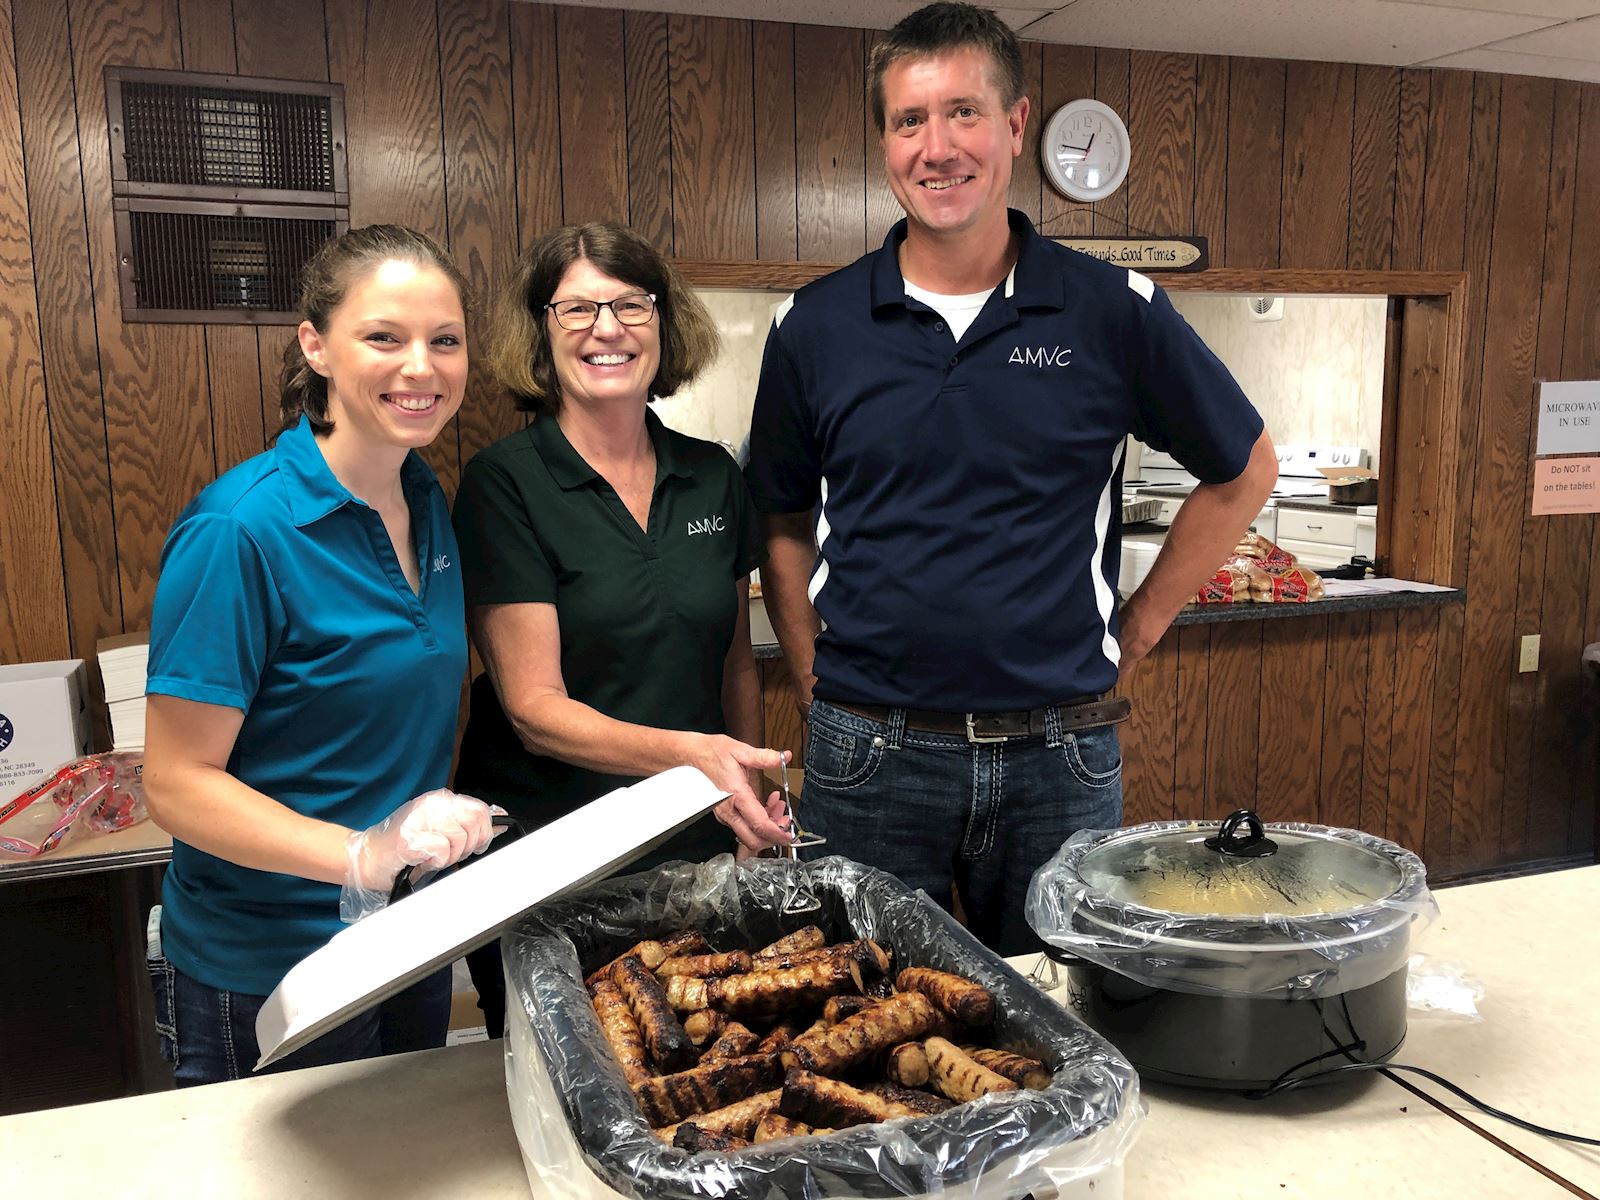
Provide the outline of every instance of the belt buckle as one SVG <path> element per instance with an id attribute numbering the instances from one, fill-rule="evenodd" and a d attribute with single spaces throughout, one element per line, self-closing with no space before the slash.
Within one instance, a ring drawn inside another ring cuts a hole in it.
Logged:
<path id="1" fill-rule="evenodd" d="M 1008 742 L 1012 735 L 1006 734 L 990 735 L 977 733 L 974 724 L 974 714 L 968 711 L 965 715 L 966 735 L 969 744 L 994 744 Z"/>

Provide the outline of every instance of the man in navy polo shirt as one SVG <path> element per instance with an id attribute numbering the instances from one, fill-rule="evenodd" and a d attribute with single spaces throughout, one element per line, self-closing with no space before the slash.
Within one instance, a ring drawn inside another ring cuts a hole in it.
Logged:
<path id="1" fill-rule="evenodd" d="M 879 250 L 801 290 L 779 310 L 767 343 L 753 421 L 748 479 L 768 537 L 764 598 L 810 723 L 801 821 L 836 853 L 884 868 L 945 904 L 958 888 L 973 932 L 1006 954 L 1038 946 L 1021 911 L 1031 874 L 1077 829 L 1121 824 L 1121 762 L 1115 726 L 1128 705 L 1102 698 L 1153 645 L 1246 529 L 1276 480 L 1276 460 L 1260 418 L 1233 380 L 1149 279 L 1055 245 L 1004 203 L 1029 112 L 1017 38 L 988 10 L 941 2 L 905 17 L 876 47 L 868 80 L 890 186 L 906 214 Z M 1149 577 L 1119 613 L 1116 604 L 1122 451 L 1128 433 L 1177 457 L 1201 482 L 1178 514 Z"/>

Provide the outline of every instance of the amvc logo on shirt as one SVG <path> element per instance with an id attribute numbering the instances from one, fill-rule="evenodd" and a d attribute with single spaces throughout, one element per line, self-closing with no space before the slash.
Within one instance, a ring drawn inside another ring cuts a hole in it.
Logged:
<path id="1" fill-rule="evenodd" d="M 1040 367 L 1064 367 L 1071 364 L 1073 349 L 1059 346 L 1051 347 L 1025 347 L 1018 346 L 1013 348 L 1007 362 L 1011 364 Z"/>
<path id="2" fill-rule="evenodd" d="M 725 519 L 720 516 L 711 516 L 698 521 L 688 521 L 687 526 L 688 535 L 719 533 L 725 531 L 726 527 Z"/>
<path id="3" fill-rule="evenodd" d="M 434 557 L 432 561 L 432 573 L 441 573 L 449 569 L 453 564 L 449 556 L 445 554 L 441 554 Z"/>

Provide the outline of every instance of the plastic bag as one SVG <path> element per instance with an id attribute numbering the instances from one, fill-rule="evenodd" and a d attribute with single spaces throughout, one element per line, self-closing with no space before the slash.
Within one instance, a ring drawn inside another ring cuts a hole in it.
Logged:
<path id="1" fill-rule="evenodd" d="M 1324 591 L 1320 576 L 1298 563 L 1294 556 L 1252 530 L 1243 536 L 1230 556 L 1201 587 L 1195 598 L 1197 604 L 1240 603 L 1299 603 L 1322 598 Z"/>
<path id="2" fill-rule="evenodd" d="M 535 1190 L 566 1200 L 592 1197 L 595 1179 L 624 1196 L 666 1198 L 738 1196 L 753 1200 L 828 1196 L 1010 1198 L 1035 1190 L 1045 1193 L 1118 1168 L 1143 1119 L 1136 1074 L 1118 1051 L 986 949 L 921 893 L 912 893 L 888 875 L 836 857 L 810 863 L 759 859 L 738 868 L 727 855 L 697 867 L 680 863 L 601 884 L 535 909 L 502 940 L 508 987 L 508 1089 L 514 1125 Z M 819 924 L 832 940 L 861 935 L 893 947 L 899 965 L 927 965 L 964 974 L 986 985 L 997 997 L 996 1044 L 1039 1058 L 1055 1070 L 1050 1088 L 993 1095 L 942 1114 L 850 1128 L 828 1136 L 759 1144 L 735 1153 L 690 1155 L 659 1140 L 647 1127 L 594 1016 L 579 967 L 593 968 L 640 940 L 691 926 L 720 948 L 758 947 L 807 924 Z"/>
<path id="3" fill-rule="evenodd" d="M 0 855 L 35 857 L 74 839 L 82 831 L 101 833 L 124 829 L 147 817 L 142 786 L 142 752 L 117 752 L 85 757 L 64 765 L 47 778 L 0 807 Z"/>
<path id="4" fill-rule="evenodd" d="M 1412 1018 L 1431 1018 L 1455 1021 L 1477 1022 L 1482 1020 L 1478 1005 L 1486 992 L 1483 983 L 1469 974 L 1466 965 L 1457 961 L 1436 959 L 1426 954 L 1418 953 L 1410 956 L 1407 980 L 1407 1005 Z"/>
<path id="5" fill-rule="evenodd" d="M 1033 876 L 1024 909 L 1030 925 L 1046 942 L 1149 987 L 1216 996 L 1295 999 L 1333 996 L 1381 981 L 1407 964 L 1410 937 L 1433 920 L 1439 910 L 1426 884 L 1426 870 L 1419 857 L 1394 843 L 1358 831 L 1295 822 L 1267 823 L 1265 832 L 1305 834 L 1358 845 L 1389 860 L 1397 870 L 1400 884 L 1386 897 L 1337 912 L 1292 916 L 1268 913 L 1239 916 L 1182 913 L 1149 908 L 1113 897 L 1085 879 L 1081 869 L 1086 856 L 1112 837 L 1136 838 L 1200 828 L 1195 822 L 1152 822 L 1119 830 L 1080 830 Z"/>

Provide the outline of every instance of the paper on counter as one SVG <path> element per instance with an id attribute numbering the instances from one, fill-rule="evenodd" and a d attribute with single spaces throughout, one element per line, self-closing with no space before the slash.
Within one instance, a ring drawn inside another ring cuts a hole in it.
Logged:
<path id="1" fill-rule="evenodd" d="M 1411 592 L 1444 592 L 1457 590 L 1451 587 L 1395 578 L 1373 578 L 1360 580 L 1323 579 L 1324 598 L 1329 599 L 1345 598 L 1357 596 L 1391 594 Z"/>
<path id="2" fill-rule="evenodd" d="M 605 875 L 636 858 L 720 802 L 727 794 L 694 767 L 678 767 L 607 795 L 425 886 L 409 897 L 340 931 L 329 943 L 294 966 L 264 1003 L 255 1024 L 261 1055 L 255 1069 L 274 1062 L 492 938 L 536 904 Z"/>

